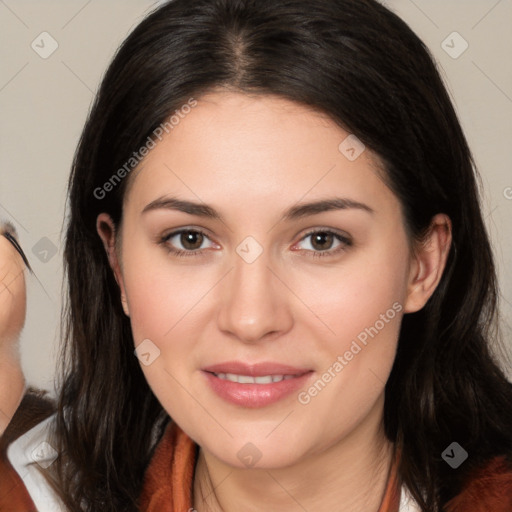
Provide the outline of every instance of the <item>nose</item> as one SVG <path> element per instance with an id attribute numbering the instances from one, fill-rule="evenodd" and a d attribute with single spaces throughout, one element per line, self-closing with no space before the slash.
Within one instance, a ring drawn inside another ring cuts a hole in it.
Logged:
<path id="1" fill-rule="evenodd" d="M 233 258 L 234 267 L 222 282 L 221 299 L 217 320 L 219 329 L 224 333 L 236 338 L 241 342 L 250 343 L 273 340 L 289 331 L 294 323 L 290 308 L 289 299 L 292 294 L 283 282 L 283 276 L 279 276 L 279 271 L 272 268 L 266 250 L 258 258 L 250 263 L 235 253 Z"/>

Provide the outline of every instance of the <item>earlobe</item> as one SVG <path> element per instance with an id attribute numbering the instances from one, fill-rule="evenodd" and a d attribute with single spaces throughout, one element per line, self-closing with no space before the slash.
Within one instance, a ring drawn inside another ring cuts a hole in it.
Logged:
<path id="1" fill-rule="evenodd" d="M 129 309 L 125 291 L 124 282 L 120 266 L 116 249 L 116 227 L 110 216 L 105 213 L 98 214 L 96 225 L 97 232 L 101 239 L 108 258 L 109 264 L 113 272 L 114 277 L 120 289 L 121 295 L 121 301 L 123 309 L 126 315 L 129 316 Z"/>
<path id="2" fill-rule="evenodd" d="M 122 292 L 121 295 L 121 301 L 124 313 L 125 313 L 125 315 L 129 317 L 130 316 L 129 311 L 128 304 L 126 298 L 126 296 L 124 292 Z"/>
<path id="3" fill-rule="evenodd" d="M 404 309 L 405 313 L 417 312 L 423 308 L 436 289 L 443 275 L 452 241 L 451 222 L 448 216 L 444 214 L 437 214 L 432 220 L 425 240 L 418 244 L 412 257 L 413 259 L 410 270 L 407 297 Z"/>

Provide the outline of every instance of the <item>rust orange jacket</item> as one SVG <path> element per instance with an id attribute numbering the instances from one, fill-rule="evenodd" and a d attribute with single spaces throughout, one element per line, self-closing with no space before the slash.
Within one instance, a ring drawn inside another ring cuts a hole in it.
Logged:
<path id="1" fill-rule="evenodd" d="M 140 511 L 145 512 L 188 512 L 193 510 L 192 489 L 197 451 L 195 443 L 175 424 L 170 423 L 155 450 L 147 470 L 140 499 Z M 498 457 L 488 462 L 486 466 L 473 474 L 460 494 L 450 501 L 445 508 L 445 512 L 512 512 L 512 470 L 507 465 L 504 457 Z M 20 476 L 14 469 L 2 449 L 0 460 L 0 512 L 37 512 L 36 507 Z M 379 512 L 398 512 L 402 510 L 400 504 L 400 493 L 401 485 L 394 465 L 390 473 L 386 490 Z M 45 512 L 42 507 L 39 512 Z"/>
<path id="2" fill-rule="evenodd" d="M 156 449 L 147 472 L 141 499 L 141 510 L 145 512 L 166 512 L 189 511 L 192 507 L 191 495 L 195 457 L 195 444 L 183 431 L 174 425 L 170 425 Z M 512 512 L 512 470 L 507 465 L 504 457 L 497 457 L 489 462 L 484 468 L 473 474 L 462 492 L 446 505 L 445 512 Z M 392 468 L 383 500 L 378 512 L 399 512 L 400 500 L 400 483 L 395 464 Z"/>

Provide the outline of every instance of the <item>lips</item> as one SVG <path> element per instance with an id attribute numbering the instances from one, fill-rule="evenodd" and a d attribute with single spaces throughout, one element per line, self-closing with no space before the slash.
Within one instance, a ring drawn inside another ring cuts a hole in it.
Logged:
<path id="1" fill-rule="evenodd" d="M 232 361 L 209 366 L 201 369 L 211 389 L 221 398 L 231 403 L 242 407 L 251 408 L 264 407 L 283 399 L 304 386 L 314 372 L 308 369 L 268 362 L 253 364 L 248 364 Z"/>

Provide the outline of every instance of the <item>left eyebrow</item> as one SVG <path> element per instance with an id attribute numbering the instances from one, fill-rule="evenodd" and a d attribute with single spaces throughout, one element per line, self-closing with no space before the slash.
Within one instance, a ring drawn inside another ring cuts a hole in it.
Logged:
<path id="1" fill-rule="evenodd" d="M 285 221 L 298 219 L 307 216 L 318 214 L 324 212 L 335 210 L 342 210 L 355 209 L 367 212 L 371 214 L 375 213 L 373 209 L 366 204 L 346 198 L 335 197 L 308 203 L 299 204 L 286 211 L 282 218 Z"/>
<path id="2" fill-rule="evenodd" d="M 355 209 L 367 212 L 371 214 L 375 213 L 373 209 L 366 204 L 346 198 L 336 197 L 312 202 L 299 204 L 288 209 L 281 218 L 281 221 L 290 221 L 328 211 Z M 151 202 L 143 209 L 142 214 L 152 210 L 163 209 L 168 209 L 180 211 L 188 214 L 220 221 L 224 222 L 221 214 L 212 207 L 203 203 L 199 203 L 168 196 L 163 196 Z"/>

